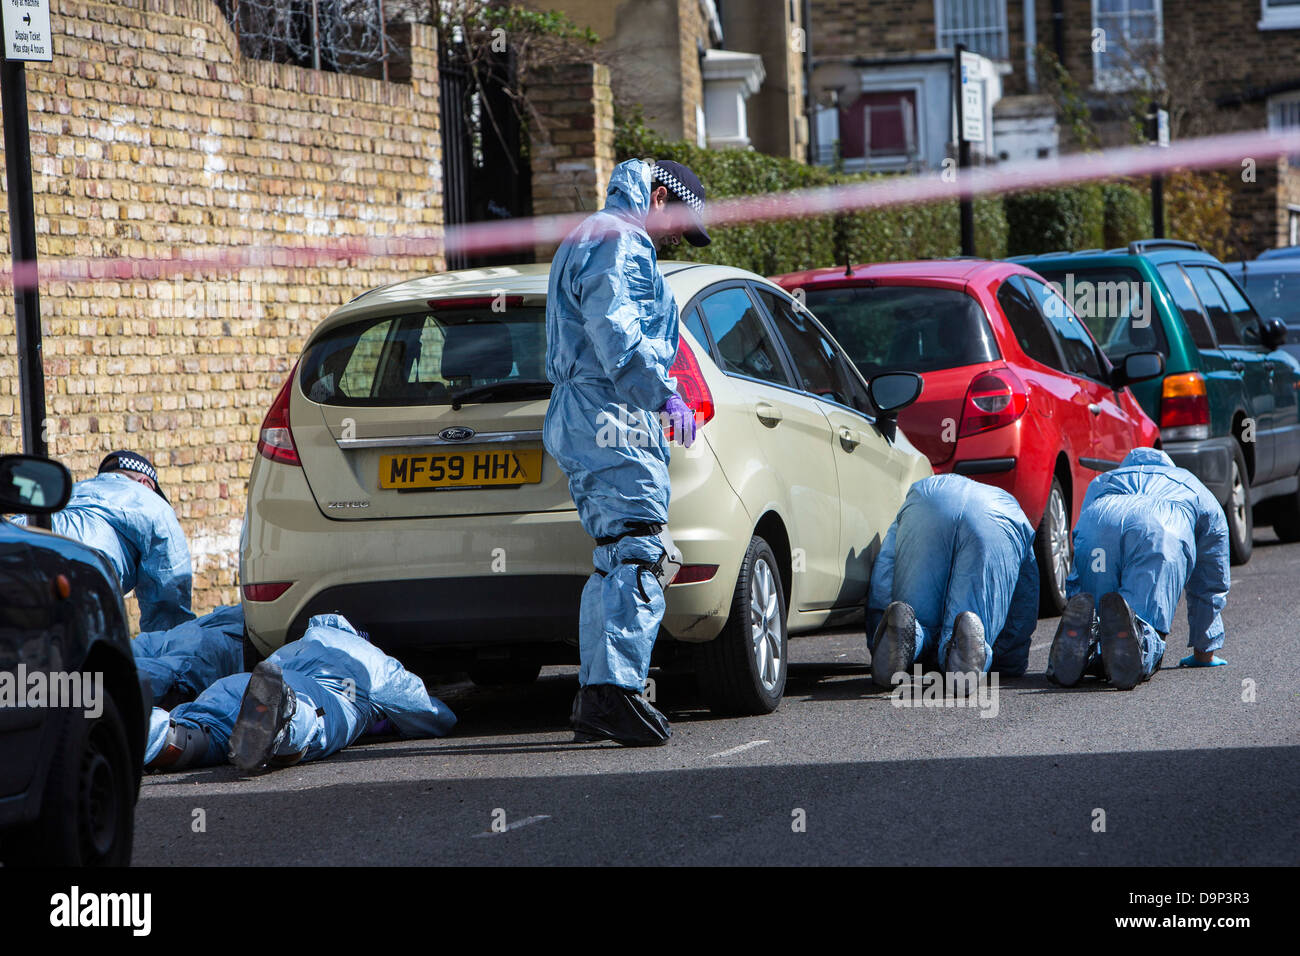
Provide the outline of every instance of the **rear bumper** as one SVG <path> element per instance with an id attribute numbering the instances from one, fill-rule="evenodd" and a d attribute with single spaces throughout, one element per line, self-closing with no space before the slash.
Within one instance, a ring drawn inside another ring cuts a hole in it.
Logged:
<path id="1" fill-rule="evenodd" d="M 1231 466 L 1235 440 L 1226 436 L 1202 440 L 1171 442 L 1164 445 L 1163 449 L 1176 465 L 1191 472 L 1205 485 L 1218 501 L 1223 502 L 1229 497 Z"/>

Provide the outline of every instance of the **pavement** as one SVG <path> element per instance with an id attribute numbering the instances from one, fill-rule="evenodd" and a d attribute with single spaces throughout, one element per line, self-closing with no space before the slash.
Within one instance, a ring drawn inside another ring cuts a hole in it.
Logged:
<path id="1" fill-rule="evenodd" d="M 1053 687 L 1042 677 L 1056 618 L 1038 622 L 1026 677 L 1002 681 L 985 708 L 900 707 L 870 682 L 862 631 L 793 638 L 786 698 L 776 713 L 762 717 L 717 720 L 703 706 L 689 676 L 655 673 L 657 703 L 674 723 L 670 745 L 649 750 L 572 744 L 567 722 L 577 668 L 546 668 L 536 684 L 520 689 L 482 689 L 465 682 L 429 686 L 461 717 L 454 735 L 440 740 L 366 742 L 320 762 L 245 778 L 230 766 L 145 777 L 137 812 L 134 863 L 147 865 L 356 864 L 946 864 L 1147 865 L 1290 864 L 1300 860 L 1300 647 L 1297 620 L 1300 544 L 1282 545 L 1269 529 L 1259 529 L 1251 564 L 1236 569 L 1226 612 L 1225 668 L 1179 670 L 1188 631 L 1181 607 L 1162 671 L 1129 693 L 1093 681 L 1069 691 Z"/>

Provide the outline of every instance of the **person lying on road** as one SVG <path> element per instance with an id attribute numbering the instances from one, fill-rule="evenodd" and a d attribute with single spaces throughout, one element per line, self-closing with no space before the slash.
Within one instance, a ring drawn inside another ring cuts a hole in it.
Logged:
<path id="1" fill-rule="evenodd" d="M 214 765 L 229 760 L 245 772 L 321 759 L 349 746 L 373 726 L 386 719 L 405 738 L 445 736 L 457 722 L 447 705 L 429 695 L 422 681 L 359 634 L 341 614 L 313 615 L 303 638 L 283 645 L 251 672 L 224 677 L 205 689 L 194 702 L 182 704 L 169 713 L 156 707 L 152 713 L 145 757 L 146 769 L 155 770 Z"/>
<path id="2" fill-rule="evenodd" d="M 137 669 L 142 680 L 148 680 L 153 705 L 168 711 L 182 703 L 194 700 L 201 692 L 221 678 L 243 672 L 243 645 L 244 619 L 241 605 L 220 608 L 208 614 L 166 630 L 143 632 L 131 642 Z"/>
<path id="3" fill-rule="evenodd" d="M 1049 654 L 1047 678 L 1060 686 L 1074 686 L 1086 673 L 1109 679 L 1117 688 L 1130 690 L 1160 668 L 1175 609 L 1185 589 L 1191 653 L 1179 666 L 1208 667 L 1227 663 L 1214 653 L 1225 642 L 1221 615 L 1230 586 L 1228 525 L 1220 504 L 1192 473 L 1176 466 L 1166 453 L 1149 447 L 1131 450 L 1119 468 L 1095 477 L 1089 485 L 1074 536 L 1074 565 L 1066 584 L 1069 597 Z"/>
<path id="4" fill-rule="evenodd" d="M 914 482 L 887 534 L 872 572 L 865 619 L 873 682 L 886 688 L 896 685 L 895 675 L 909 673 L 915 662 L 954 674 L 982 674 L 994 670 L 1004 676 L 1021 676 L 1027 668 L 1030 640 L 1038 618 L 1039 576 L 1033 548 L 1034 530 L 1015 499 L 1005 491 L 953 474 L 942 474 Z"/>

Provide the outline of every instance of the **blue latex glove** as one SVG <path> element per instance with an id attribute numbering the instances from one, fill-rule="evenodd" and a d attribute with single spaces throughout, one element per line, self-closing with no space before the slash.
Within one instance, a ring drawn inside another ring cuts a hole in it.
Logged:
<path id="1" fill-rule="evenodd" d="M 1182 659 L 1179 663 L 1179 667 L 1212 667 L 1226 665 L 1228 662 L 1214 654 L 1211 662 L 1200 662 L 1195 659 L 1194 653 Z"/>
<path id="2" fill-rule="evenodd" d="M 678 395 L 673 394 L 665 404 L 661 414 L 668 418 L 668 427 L 672 429 L 668 436 L 688 448 L 693 444 L 696 436 L 696 423 L 694 413 Z"/>

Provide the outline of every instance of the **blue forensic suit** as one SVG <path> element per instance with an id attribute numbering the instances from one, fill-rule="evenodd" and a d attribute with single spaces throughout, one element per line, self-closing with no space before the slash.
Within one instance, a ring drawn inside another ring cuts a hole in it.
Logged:
<path id="1" fill-rule="evenodd" d="M 873 569 L 867 604 L 867 637 L 873 653 L 875 632 L 887 606 L 894 601 L 907 602 L 916 613 L 915 658 L 945 670 L 955 620 L 962 612 L 972 612 L 981 620 L 991 652 L 985 656 L 985 668 L 1010 677 L 1024 674 L 1039 603 L 1039 575 L 1033 548 L 1034 531 L 1015 499 L 1009 493 L 956 474 L 941 474 L 914 483 L 887 534 Z"/>
<path id="2" fill-rule="evenodd" d="M 210 613 L 167 630 L 140 633 L 131 643 L 138 673 L 149 680 L 154 706 L 168 707 L 164 700 L 191 701 L 219 679 L 242 672 L 244 619 L 241 605 L 220 608 Z"/>
<path id="3" fill-rule="evenodd" d="M 657 265 L 655 245 L 643 226 L 651 195 L 651 167 L 637 159 L 617 165 L 611 177 L 605 208 L 575 229 L 558 248 L 551 267 L 547 306 L 547 376 L 555 384 L 544 425 L 544 447 L 563 469 L 583 527 L 596 540 L 620 538 L 597 546 L 592 557 L 596 570 L 583 589 L 580 620 L 581 685 L 610 684 L 640 693 L 648 675 L 650 656 L 664 610 L 662 587 L 649 567 L 665 554 L 658 534 L 623 534 L 640 526 L 667 524 L 669 499 L 669 447 L 658 415 L 677 387 L 668 373 L 679 344 L 677 305 Z"/>
<path id="4" fill-rule="evenodd" d="M 1224 632 L 1221 615 L 1230 585 L 1228 525 L 1220 503 L 1191 472 L 1177 467 L 1166 453 L 1152 448 L 1136 448 L 1127 455 L 1120 467 L 1095 477 L 1089 485 L 1074 534 L 1074 564 L 1067 582 L 1067 595 L 1089 592 L 1096 598 L 1116 591 L 1126 600 L 1142 627 L 1144 673 L 1150 676 L 1160 665 L 1179 598 L 1186 591 L 1190 647 L 1206 653 L 1223 646 Z M 1098 649 L 1094 641 L 1089 669 L 1096 672 Z"/>
<path id="5" fill-rule="evenodd" d="M 386 717 L 401 735 L 408 738 L 445 736 L 456 723 L 456 717 L 444 703 L 428 694 L 421 680 L 358 634 L 345 618 L 334 614 L 313 616 L 303 637 L 281 647 L 270 656 L 283 669 L 284 681 L 298 697 L 289 733 L 276 755 L 302 754 L 305 761 L 326 758 L 356 741 L 372 725 Z M 169 713 L 157 707 L 152 712 L 145 758 L 146 764 L 159 755 L 166 740 L 169 720 L 208 730 L 208 752 L 195 766 L 213 765 L 226 762 L 229 742 L 250 675 L 243 673 L 222 678 L 202 692 L 194 702 L 182 704 Z"/>
<path id="6" fill-rule="evenodd" d="M 123 596 L 134 590 L 140 609 L 141 631 L 166 630 L 194 618 L 191 608 L 191 558 L 186 538 L 172 507 L 154 491 L 122 474 L 109 472 L 75 483 L 68 504 L 51 518 L 52 531 L 78 541 L 101 552 L 115 568 Z"/>

